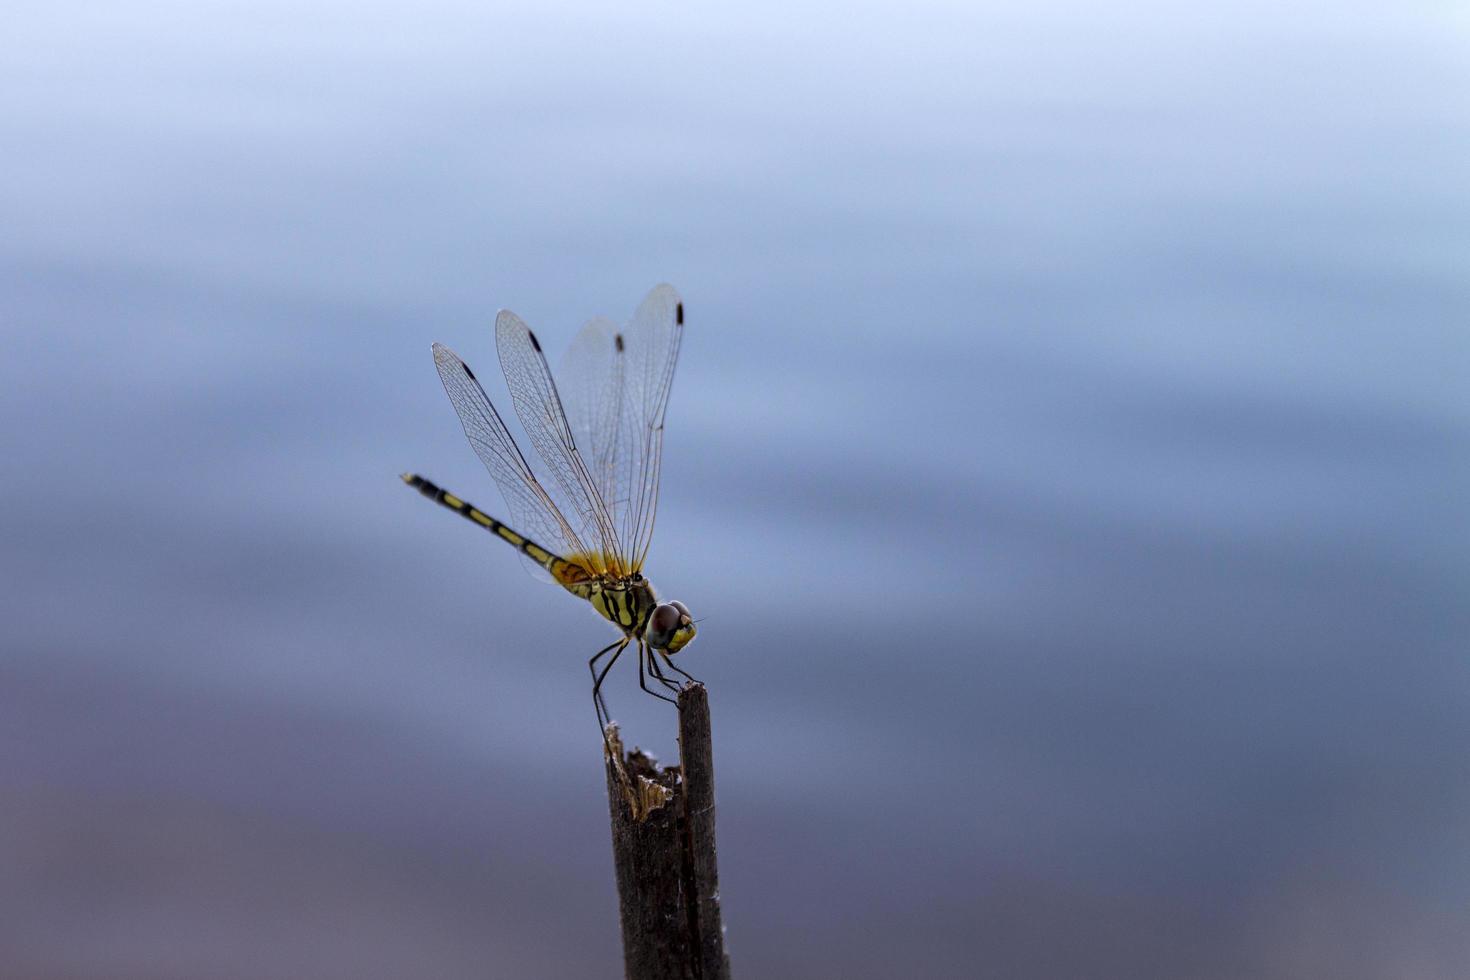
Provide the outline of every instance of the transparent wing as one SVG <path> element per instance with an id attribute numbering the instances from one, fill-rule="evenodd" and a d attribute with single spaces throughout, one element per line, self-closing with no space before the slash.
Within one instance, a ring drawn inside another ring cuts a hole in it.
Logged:
<path id="1" fill-rule="evenodd" d="M 581 561 L 596 572 L 622 574 L 624 551 L 611 512 L 594 477 L 577 444 L 539 341 L 519 317 L 502 309 L 496 320 L 497 346 L 507 385 L 521 423 L 554 484 L 553 492 L 571 526 L 574 536 L 587 545 L 564 557 Z"/>
<path id="2" fill-rule="evenodd" d="M 435 342 L 433 349 L 435 364 L 447 394 L 460 419 L 469 442 L 496 482 L 509 508 L 512 527 L 542 546 L 566 557 L 587 552 L 580 535 L 536 477 L 470 368 L 448 347 Z M 551 581 L 543 569 L 526 559 L 524 563 L 536 577 Z"/>
<path id="3" fill-rule="evenodd" d="M 627 455 L 620 452 L 620 443 L 624 441 L 622 423 L 625 388 L 623 342 L 620 329 L 609 319 L 600 316 L 588 322 L 578 334 L 564 357 L 557 375 L 559 390 L 573 436 L 600 495 L 612 517 L 615 530 L 622 534 L 621 515 L 626 511 L 630 492 L 626 480 L 626 468 L 618 464 Z"/>
<path id="4" fill-rule="evenodd" d="M 619 527 L 630 569 L 641 569 L 649 548 L 657 507 L 665 414 L 683 333 L 683 304 L 676 290 L 663 283 L 651 290 L 637 309 L 623 336 L 624 381 L 617 466 L 625 471 L 628 502 Z"/>

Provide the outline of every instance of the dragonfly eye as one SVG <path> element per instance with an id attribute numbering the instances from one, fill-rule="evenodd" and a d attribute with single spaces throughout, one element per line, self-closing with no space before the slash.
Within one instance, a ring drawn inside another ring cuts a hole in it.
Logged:
<path id="1" fill-rule="evenodd" d="M 649 623 L 649 631 L 650 639 L 655 640 L 665 638 L 679 626 L 680 620 L 680 614 L 677 608 L 671 604 L 659 604 L 651 615 Z"/>
<path id="2" fill-rule="evenodd" d="M 675 601 L 659 604 L 650 616 L 646 629 L 646 637 L 649 645 L 655 649 L 671 654 L 676 653 L 692 640 L 698 628 L 691 622 L 687 608 L 681 603 Z"/>

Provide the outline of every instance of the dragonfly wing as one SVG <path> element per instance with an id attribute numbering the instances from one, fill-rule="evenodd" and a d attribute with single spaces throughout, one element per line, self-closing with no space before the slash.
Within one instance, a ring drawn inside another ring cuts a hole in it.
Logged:
<path id="1" fill-rule="evenodd" d="M 626 510 L 630 493 L 626 479 L 626 468 L 620 466 L 620 445 L 624 440 L 621 428 L 625 390 L 625 363 L 621 329 L 608 318 L 598 317 L 588 322 L 573 341 L 557 372 L 558 387 L 575 442 L 612 519 L 614 529 L 621 531 L 620 515 Z"/>
<path id="2" fill-rule="evenodd" d="M 551 496 L 536 477 L 470 368 L 447 346 L 435 342 L 433 349 L 435 364 L 447 394 L 459 417 L 470 444 L 494 479 L 506 501 L 515 530 L 545 548 L 564 556 L 586 552 L 580 536 Z M 550 576 L 528 559 L 524 563 L 539 578 L 549 581 Z"/>
<path id="3" fill-rule="evenodd" d="M 664 419 L 683 333 L 683 304 L 676 290 L 663 283 L 651 290 L 639 306 L 623 335 L 626 380 L 621 409 L 620 440 L 617 465 L 625 469 L 629 501 L 619 528 L 631 569 L 642 567 L 651 541 L 658 499 Z"/>
<path id="4" fill-rule="evenodd" d="M 573 534 L 591 548 L 579 548 L 576 554 L 590 563 L 594 571 L 620 574 L 619 560 L 624 553 L 612 516 L 592 471 L 580 451 L 539 341 L 525 323 L 511 311 L 501 310 L 496 321 L 497 346 L 507 385 L 521 423 L 550 476 L 563 513 L 571 520 Z"/>

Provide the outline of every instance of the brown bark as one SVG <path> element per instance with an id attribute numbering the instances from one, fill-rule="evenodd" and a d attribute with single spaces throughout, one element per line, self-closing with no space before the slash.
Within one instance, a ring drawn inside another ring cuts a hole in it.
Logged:
<path id="1" fill-rule="evenodd" d="M 710 720 L 707 693 L 703 685 L 689 684 L 679 694 L 680 765 L 661 768 L 637 748 L 625 756 L 616 725 L 608 725 L 607 773 L 614 854 L 627 980 L 729 980 L 729 966 L 720 914 L 715 841 L 715 812 Z"/>

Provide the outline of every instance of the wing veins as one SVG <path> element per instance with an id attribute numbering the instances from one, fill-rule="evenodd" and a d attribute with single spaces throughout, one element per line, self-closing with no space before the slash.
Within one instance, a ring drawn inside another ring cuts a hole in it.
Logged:
<path id="1" fill-rule="evenodd" d="M 503 369 L 516 411 L 539 456 L 550 470 L 559 488 L 581 521 L 579 531 L 590 522 L 601 545 L 601 563 L 610 566 L 607 571 L 627 572 L 627 556 L 613 519 L 611 510 L 578 447 L 545 355 L 530 329 L 513 313 L 503 310 L 497 318 L 497 344 Z"/>
<path id="2" fill-rule="evenodd" d="M 530 526 L 516 529 L 521 533 L 549 537 L 544 546 L 562 550 L 563 554 L 585 552 L 586 548 L 552 497 L 538 479 L 480 384 L 462 360 L 447 346 L 436 343 L 433 347 L 435 363 L 448 396 L 460 419 L 468 441 L 499 487 L 518 522 L 529 522 Z"/>

